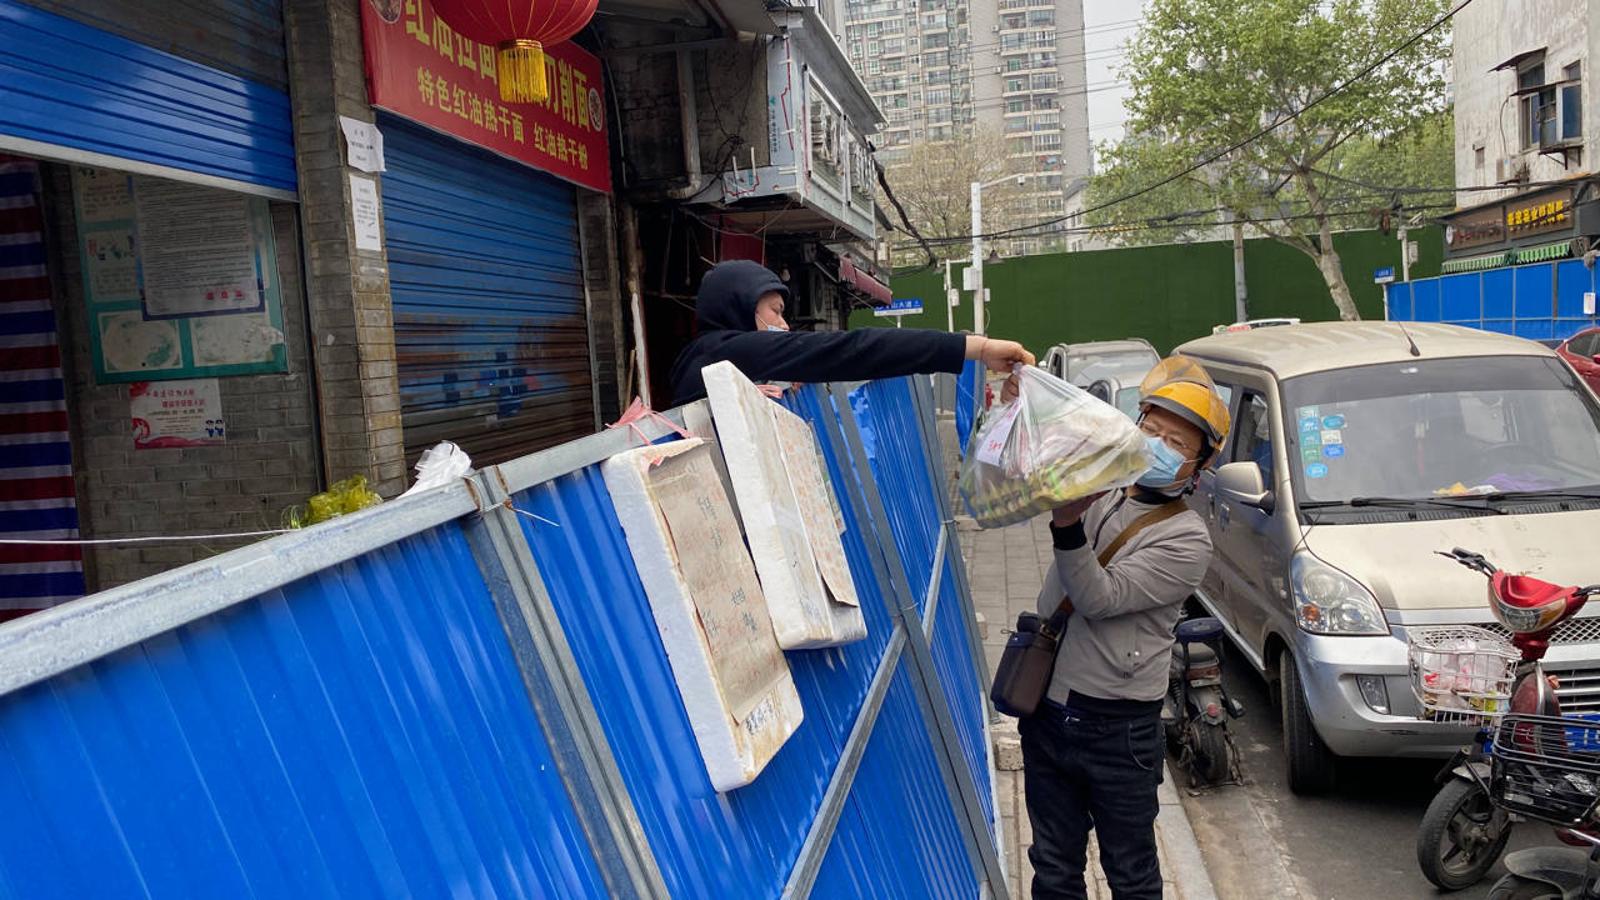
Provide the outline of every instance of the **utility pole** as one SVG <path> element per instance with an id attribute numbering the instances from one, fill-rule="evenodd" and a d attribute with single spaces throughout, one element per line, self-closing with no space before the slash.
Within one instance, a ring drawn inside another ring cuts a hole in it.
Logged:
<path id="1" fill-rule="evenodd" d="M 952 261 L 946 260 L 944 264 L 944 285 L 947 309 L 947 331 L 954 333 L 953 311 L 954 307 L 952 291 L 951 269 Z"/>
<path id="2" fill-rule="evenodd" d="M 974 180 L 971 184 L 970 204 L 971 214 L 970 230 L 971 234 L 971 254 L 970 267 L 973 272 L 972 281 L 974 288 L 974 311 L 973 332 L 978 335 L 985 335 L 985 306 L 983 292 L 982 223 L 981 200 L 983 184 Z"/>
<path id="3" fill-rule="evenodd" d="M 1409 272 L 1411 261 L 1410 246 L 1407 239 L 1407 222 L 1402 218 L 1398 230 L 1398 235 L 1402 259 L 1402 282 L 1410 282 Z"/>
<path id="4" fill-rule="evenodd" d="M 1247 296 L 1247 287 L 1244 260 L 1244 252 L 1245 248 L 1243 224 L 1238 219 L 1237 214 L 1229 210 L 1229 217 L 1232 224 L 1234 279 L 1235 285 L 1235 322 L 1244 322 L 1249 320 Z"/>

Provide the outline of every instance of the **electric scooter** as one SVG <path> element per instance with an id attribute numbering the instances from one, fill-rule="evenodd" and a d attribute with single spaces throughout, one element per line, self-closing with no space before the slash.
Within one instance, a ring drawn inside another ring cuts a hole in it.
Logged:
<path id="1" fill-rule="evenodd" d="M 1224 633 L 1222 623 L 1214 617 L 1198 617 L 1179 622 L 1175 635 L 1177 646 L 1173 654 L 1169 674 L 1169 689 L 1164 701 L 1162 719 L 1169 748 L 1178 756 L 1180 765 L 1187 767 L 1196 786 L 1238 779 L 1238 751 L 1227 729 L 1227 718 L 1240 718 L 1245 713 L 1242 704 L 1228 696 L 1222 678 L 1222 659 L 1219 645 Z"/>
<path id="2" fill-rule="evenodd" d="M 1492 726 L 1507 713 L 1549 719 L 1561 716 L 1554 680 L 1545 674 L 1541 663 L 1555 629 L 1579 612 L 1600 586 L 1566 587 L 1498 570 L 1481 555 L 1458 548 L 1441 555 L 1487 576 L 1490 609 L 1495 618 L 1512 636 L 1509 643 L 1488 630 L 1464 626 L 1415 629 L 1410 636 L 1411 680 L 1425 716 L 1435 721 L 1476 722 L 1482 727 L 1473 746 L 1457 752 L 1437 777 L 1441 787 L 1430 804 L 1419 827 L 1417 854 L 1419 865 L 1427 879 L 1442 890 L 1460 890 L 1478 882 L 1502 855 L 1517 811 L 1496 800 L 1493 790 L 1498 748 Z"/>

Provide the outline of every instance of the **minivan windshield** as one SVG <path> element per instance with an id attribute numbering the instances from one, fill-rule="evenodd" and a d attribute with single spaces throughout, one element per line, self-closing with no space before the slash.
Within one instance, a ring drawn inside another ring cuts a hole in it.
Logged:
<path id="1" fill-rule="evenodd" d="M 1600 488 L 1600 409 L 1564 363 L 1551 356 L 1491 356 L 1485 357 L 1411 361 L 1321 372 L 1284 380 L 1286 456 L 1300 503 L 1345 503 L 1358 498 L 1424 499 L 1502 494 L 1551 493 Z"/>

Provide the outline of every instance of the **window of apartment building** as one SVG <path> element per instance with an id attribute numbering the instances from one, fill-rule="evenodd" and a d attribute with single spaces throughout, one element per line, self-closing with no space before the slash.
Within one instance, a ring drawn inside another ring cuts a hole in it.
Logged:
<path id="1" fill-rule="evenodd" d="M 1577 61 L 1563 68 L 1564 79 L 1560 89 L 1561 136 L 1563 140 L 1581 140 L 1582 134 L 1582 65 Z"/>
<path id="2" fill-rule="evenodd" d="M 1035 109 L 1056 109 L 1059 105 L 1059 99 L 1057 95 L 1053 94 L 1042 94 L 1032 98 L 1032 107 Z"/>
<path id="3" fill-rule="evenodd" d="M 1052 90 L 1059 87 L 1060 81 L 1059 76 L 1054 73 L 1049 73 L 1045 74 L 1036 74 L 1031 77 L 1031 86 L 1033 90 Z"/>
<path id="4" fill-rule="evenodd" d="M 946 141 L 951 140 L 953 136 L 953 132 L 950 126 L 946 125 L 928 128 L 928 138 L 932 141 Z"/>
<path id="5" fill-rule="evenodd" d="M 1030 130 L 1026 118 L 1012 118 L 1006 120 L 1004 129 L 1007 134 L 1024 133 Z"/>
<path id="6" fill-rule="evenodd" d="M 1028 107 L 1028 103 L 1027 99 L 1013 99 L 1006 102 L 1006 113 L 1019 113 L 1027 111 Z"/>
<path id="7" fill-rule="evenodd" d="M 866 51 L 870 56 L 875 56 L 882 52 L 882 44 L 878 41 L 869 41 L 867 44 Z"/>
<path id="8" fill-rule="evenodd" d="M 868 58 L 865 62 L 866 73 L 870 76 L 880 74 L 882 67 L 881 62 L 874 58 Z"/>
<path id="9" fill-rule="evenodd" d="M 948 105 L 951 101 L 951 92 L 947 89 L 930 89 L 926 92 L 925 103 L 930 106 Z"/>
<path id="10" fill-rule="evenodd" d="M 1060 128 L 1060 115 L 1057 111 L 1052 113 L 1034 114 L 1032 122 L 1032 130 L 1037 131 L 1054 130 Z"/>
<path id="11" fill-rule="evenodd" d="M 930 125 L 937 124 L 949 124 L 952 120 L 952 110 L 948 107 L 937 107 L 928 109 L 926 116 L 927 121 Z"/>
<path id="12" fill-rule="evenodd" d="M 1053 69 L 1056 65 L 1056 55 L 1053 53 L 1030 53 L 1028 60 L 1028 64 L 1030 68 L 1039 69 Z"/>
<path id="13" fill-rule="evenodd" d="M 941 68 L 928 71 L 925 79 L 927 84 L 931 86 L 940 85 L 948 85 L 950 82 L 950 73 L 948 69 Z"/>
<path id="14" fill-rule="evenodd" d="M 1001 36 L 1000 45 L 1002 53 L 1016 51 L 1024 48 L 1026 43 L 1026 39 L 1024 35 L 1018 34 L 1006 34 Z"/>
<path id="15" fill-rule="evenodd" d="M 1000 27 L 1003 30 L 1016 30 L 1026 28 L 1026 16 L 1022 13 L 1009 13 L 1001 16 Z"/>
<path id="16" fill-rule="evenodd" d="M 1021 71 L 1028 65 L 1024 59 L 1017 57 L 1006 58 L 1004 65 L 1004 71 L 1009 72 L 1016 72 Z"/>
<path id="17" fill-rule="evenodd" d="M 945 13 L 941 12 L 930 13 L 924 14 L 921 18 L 922 27 L 928 29 L 938 29 L 947 27 L 947 17 Z"/>
<path id="18" fill-rule="evenodd" d="M 922 61 L 924 68 L 932 69 L 935 68 L 948 68 L 949 64 L 949 52 L 942 50 L 936 50 L 923 54 Z"/>
<path id="19" fill-rule="evenodd" d="M 1034 10 L 1027 13 L 1027 25 L 1034 27 L 1044 27 L 1048 26 L 1052 27 L 1056 25 L 1056 14 L 1054 9 L 1046 9 L 1044 10 Z"/>
<path id="20" fill-rule="evenodd" d="M 1573 63 L 1561 69 L 1561 79 L 1547 82 L 1545 60 L 1541 55 L 1519 67 L 1517 71 L 1517 91 L 1521 145 L 1522 149 L 1549 148 L 1582 141 L 1582 63 Z"/>
<path id="21" fill-rule="evenodd" d="M 1008 93 L 1028 90 L 1029 82 L 1027 78 L 1007 78 L 1005 82 L 1005 91 Z"/>
<path id="22" fill-rule="evenodd" d="M 923 40 L 923 46 L 931 50 L 936 50 L 940 48 L 945 48 L 949 46 L 949 35 L 946 33 L 933 33 L 925 36 Z"/>
<path id="23" fill-rule="evenodd" d="M 1062 144 L 1062 136 L 1059 131 L 1052 131 L 1033 134 L 1036 149 L 1048 149 L 1059 148 Z"/>
<path id="24" fill-rule="evenodd" d="M 1007 139 L 1008 154 L 1014 155 L 1031 153 L 1033 149 L 1033 139 L 1029 137 Z"/>

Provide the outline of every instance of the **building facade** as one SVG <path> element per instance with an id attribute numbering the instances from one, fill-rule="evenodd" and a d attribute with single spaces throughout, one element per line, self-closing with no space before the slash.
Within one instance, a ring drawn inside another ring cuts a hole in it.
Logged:
<path id="1" fill-rule="evenodd" d="M 1455 161 L 1457 186 L 1505 186 L 1509 192 L 1528 182 L 1553 181 L 1594 169 L 1600 147 L 1600 104 L 1587 86 L 1600 44 L 1600 8 L 1584 0 L 1481 0 L 1462 9 L 1453 20 L 1452 84 L 1456 134 Z M 1475 194 L 1461 202 L 1494 197 L 1494 193 Z"/>
<path id="2" fill-rule="evenodd" d="M 887 119 L 879 145 L 884 161 L 893 161 L 915 143 L 962 139 L 979 132 L 1003 139 L 1007 173 L 1028 175 L 1015 210 L 1024 222 L 1062 216 L 1092 170 L 1088 112 L 1082 0 L 1000 0 L 990 3 L 944 0 L 846 0 L 846 49 Z M 1041 241 L 1018 242 L 1017 252 L 1036 252 Z"/>
<path id="3" fill-rule="evenodd" d="M 156 12 L 137 0 L 0 0 L 0 323 L 0 536 L 34 542 L 0 547 L 0 620 L 200 559 L 301 520 L 312 496 L 357 475 L 383 499 L 402 493 L 422 452 L 452 440 L 483 465 L 594 433 L 638 396 L 664 408 L 666 371 L 695 328 L 691 302 L 702 272 L 724 258 L 758 258 L 790 282 L 801 327 L 840 328 L 851 306 L 889 302 L 872 262 L 877 225 L 868 145 L 882 119 L 835 40 L 840 11 L 825 0 L 770 13 L 758 0 L 635 4 L 610 0 L 575 39 L 545 48 L 550 98 L 535 103 L 504 99 L 491 38 L 475 32 L 462 0 L 174 0 Z"/>

